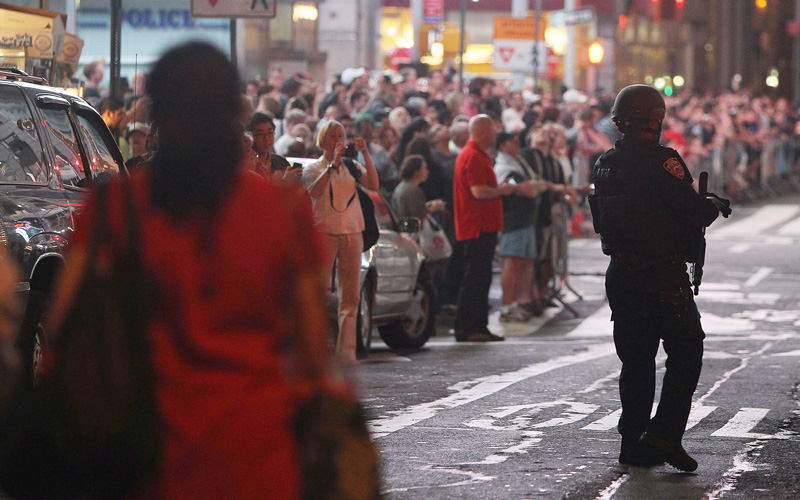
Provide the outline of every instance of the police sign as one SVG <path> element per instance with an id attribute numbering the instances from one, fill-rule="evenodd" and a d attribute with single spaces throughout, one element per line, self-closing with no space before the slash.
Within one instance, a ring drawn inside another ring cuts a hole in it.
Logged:
<path id="1" fill-rule="evenodd" d="M 260 17 L 271 18 L 275 17 L 276 0 L 192 0 L 192 17 L 226 17 L 230 18 L 249 17 Z"/>

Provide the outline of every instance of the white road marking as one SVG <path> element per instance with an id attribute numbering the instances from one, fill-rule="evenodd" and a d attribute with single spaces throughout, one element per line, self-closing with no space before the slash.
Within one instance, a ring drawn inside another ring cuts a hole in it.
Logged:
<path id="1" fill-rule="evenodd" d="M 631 474 L 625 474 L 613 482 L 607 487 L 599 493 L 595 500 L 611 500 L 615 494 L 629 478 Z"/>
<path id="2" fill-rule="evenodd" d="M 519 443 L 515 445 L 488 456 L 480 462 L 465 462 L 461 465 L 494 465 L 505 462 L 512 454 L 528 454 L 528 449 L 538 444 L 542 441 L 544 433 L 540 431 L 527 431 L 522 433 L 524 438 Z"/>
<path id="3" fill-rule="evenodd" d="M 796 218 L 796 219 L 784 225 L 778 230 L 778 234 L 785 235 L 800 235 L 800 218 Z"/>
<path id="4" fill-rule="evenodd" d="M 604 337 L 608 339 L 612 339 L 613 329 L 613 324 L 610 319 L 611 317 L 611 311 L 607 302 L 604 302 L 602 306 L 590 316 L 584 320 L 574 329 L 565 336 L 570 337 Z"/>
<path id="5" fill-rule="evenodd" d="M 420 469 L 424 471 L 439 471 L 458 475 L 467 476 L 467 479 L 458 482 L 441 484 L 406 487 L 398 487 L 382 491 L 383 494 L 399 492 L 406 492 L 414 490 L 434 488 L 453 487 L 480 483 L 494 480 L 496 476 L 490 476 L 476 472 L 462 470 L 448 467 L 438 466 L 425 466 Z"/>
<path id="6" fill-rule="evenodd" d="M 772 438 L 772 435 L 748 432 L 754 428 L 767 414 L 770 409 L 758 408 L 743 408 L 721 428 L 711 434 L 712 436 L 723 437 L 766 439 Z"/>
<path id="7" fill-rule="evenodd" d="M 686 429 L 687 431 L 696 425 L 706 417 L 712 413 L 717 407 L 715 406 L 705 406 L 701 404 L 693 404 L 687 423 Z"/>
<path id="8" fill-rule="evenodd" d="M 796 216 L 800 209 L 797 205 L 770 205 L 761 208 L 751 215 L 742 219 L 734 221 L 730 223 L 717 228 L 712 225 L 708 231 L 716 236 L 725 235 L 753 235 L 758 234 L 770 227 L 786 222 Z"/>
<path id="9" fill-rule="evenodd" d="M 744 253 L 750 249 L 752 245 L 743 243 L 733 245 L 728 249 L 728 253 L 739 254 Z"/>
<path id="10" fill-rule="evenodd" d="M 771 274 L 774 268 L 768 267 L 762 267 L 751 276 L 744 284 L 745 287 L 754 287 L 770 274 Z"/>
<path id="11" fill-rule="evenodd" d="M 747 443 L 743 449 L 733 458 L 733 467 L 727 470 L 723 475 L 723 479 L 720 485 L 706 495 L 706 500 L 716 500 L 722 498 L 726 494 L 734 490 L 742 473 L 757 470 L 757 466 L 750 461 L 749 457 L 753 450 L 764 447 L 756 441 L 756 442 Z"/>
<path id="12" fill-rule="evenodd" d="M 704 282 L 702 285 L 704 291 L 737 291 L 741 289 L 741 287 L 739 284 L 731 283 L 724 283 Z"/>
<path id="13" fill-rule="evenodd" d="M 598 420 L 591 423 L 581 428 L 581 430 L 604 431 L 608 431 L 614 429 L 617 425 L 623 409 L 620 408 Z M 696 425 L 716 409 L 716 406 L 693 405 L 688 420 L 686 430 L 690 429 Z M 657 402 L 653 407 L 651 414 L 655 414 L 657 407 Z"/>
<path id="14" fill-rule="evenodd" d="M 773 340 L 765 343 L 760 349 L 742 357 L 738 366 L 725 373 L 713 384 L 711 388 L 695 402 L 696 405 L 700 405 L 714 393 L 718 389 L 734 375 L 747 367 L 751 358 L 762 355 L 771 348 L 775 343 Z"/>
<path id="15" fill-rule="evenodd" d="M 773 236 L 767 236 L 764 241 L 767 245 L 781 245 L 788 246 L 794 244 L 794 238 L 789 237 Z"/>
<path id="16" fill-rule="evenodd" d="M 482 418 L 471 420 L 464 424 L 469 427 L 493 430 L 520 430 L 544 428 L 566 425 L 577 422 L 585 418 L 598 409 L 600 405 L 564 400 L 557 400 L 545 402 L 496 408 L 494 413 L 489 414 L 490 418 Z M 552 418 L 543 422 L 532 424 L 533 417 L 546 408 L 551 408 L 561 406 L 567 406 L 561 417 Z M 510 424 L 503 426 L 495 424 L 496 420 L 508 417 L 520 412 L 524 413 L 512 419 Z"/>
<path id="17" fill-rule="evenodd" d="M 567 367 L 611 355 L 615 353 L 613 344 L 609 342 L 590 346 L 585 351 L 526 366 L 519 370 L 481 378 L 474 381 L 474 385 L 465 388 L 455 393 L 438 400 L 414 405 L 400 410 L 393 416 L 381 417 L 369 423 L 371 433 L 376 439 L 408 427 L 433 417 L 441 411 L 458 407 L 473 402 L 502 390 L 518 382 L 561 368 Z"/>
<path id="18" fill-rule="evenodd" d="M 757 293 L 747 293 L 735 291 L 725 291 L 703 290 L 701 286 L 701 293 L 696 297 L 696 301 L 701 302 L 711 302 L 733 304 L 755 304 L 774 305 L 782 296 L 778 293 L 767 292 Z M 751 279 L 757 276 L 753 275 Z"/>
<path id="19" fill-rule="evenodd" d="M 581 430 L 604 431 L 608 431 L 615 428 L 617 425 L 622 412 L 621 407 L 613 412 L 596 421 L 593 422 L 581 428 Z"/>
<path id="20" fill-rule="evenodd" d="M 785 352 L 774 354 L 771 356 L 784 357 L 800 357 L 800 350 L 797 350 L 793 351 Z"/>

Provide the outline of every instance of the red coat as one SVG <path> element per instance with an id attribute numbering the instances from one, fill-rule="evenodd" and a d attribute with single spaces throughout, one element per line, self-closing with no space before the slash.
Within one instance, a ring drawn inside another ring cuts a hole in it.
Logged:
<path id="1" fill-rule="evenodd" d="M 319 267 L 320 243 L 313 229 L 309 206 L 299 195 L 250 173 L 241 173 L 215 220 L 197 215 L 178 223 L 149 204 L 149 176 L 147 171 L 134 172 L 132 180 L 141 232 L 140 242 L 145 264 L 157 277 L 162 292 L 161 305 L 151 331 L 157 398 L 164 424 L 164 475 L 143 495 L 148 498 L 237 499 L 297 499 L 299 478 L 294 447 L 289 427 L 293 408 L 290 383 L 285 376 L 281 345 L 287 339 L 286 287 L 299 268 Z M 112 183 L 109 199 L 109 218 L 114 236 L 121 242 L 126 241 L 119 183 Z M 80 225 L 94 220 L 94 203 L 90 197 L 75 238 L 80 243 L 90 241 L 92 228 Z M 200 241 L 213 238 L 207 247 Z"/>

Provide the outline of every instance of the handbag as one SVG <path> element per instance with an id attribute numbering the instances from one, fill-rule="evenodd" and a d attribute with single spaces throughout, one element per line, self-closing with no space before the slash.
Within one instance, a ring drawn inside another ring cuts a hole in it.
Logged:
<path id="1" fill-rule="evenodd" d="M 441 227 L 432 217 L 427 217 L 423 223 L 419 233 L 419 238 L 420 246 L 427 260 L 432 261 L 447 259 L 452 255 L 453 249 L 444 231 Z"/>
<path id="2" fill-rule="evenodd" d="M 379 458 L 375 444 L 371 440 L 361 404 L 355 397 L 331 390 L 320 390 L 298 406 L 293 423 L 293 430 L 300 457 L 302 500 L 374 500 L 380 498 L 380 481 Z"/>
<path id="3" fill-rule="evenodd" d="M 13 498 L 124 498 L 159 472 L 161 459 L 161 429 L 154 392 L 154 377 L 149 355 L 148 324 L 156 305 L 155 283 L 142 264 L 138 242 L 138 227 L 129 186 L 123 184 L 128 240 L 122 259 L 115 258 L 111 270 L 99 271 L 97 264 L 99 248 L 110 246 L 111 241 L 107 218 L 108 186 L 98 186 L 95 232 L 90 243 L 88 264 L 61 328 L 44 353 L 45 370 L 35 388 L 19 384 L 0 419 L 0 487 Z"/>

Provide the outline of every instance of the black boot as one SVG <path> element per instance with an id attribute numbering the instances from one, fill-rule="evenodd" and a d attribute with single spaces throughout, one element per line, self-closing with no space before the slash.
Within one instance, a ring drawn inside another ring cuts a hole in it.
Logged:
<path id="1" fill-rule="evenodd" d="M 661 453 L 667 463 L 680 470 L 688 472 L 692 472 L 697 469 L 698 463 L 692 457 L 688 455 L 679 442 L 675 443 L 661 437 L 645 432 L 642 436 L 639 442 L 639 448 L 645 450 L 651 450 L 647 453 Z"/>
<path id="2" fill-rule="evenodd" d="M 623 436 L 618 462 L 624 465 L 640 467 L 651 467 L 663 464 L 665 460 L 664 454 L 654 449 L 647 447 L 643 447 L 639 445 L 639 439 L 636 437 L 627 437 Z"/>

